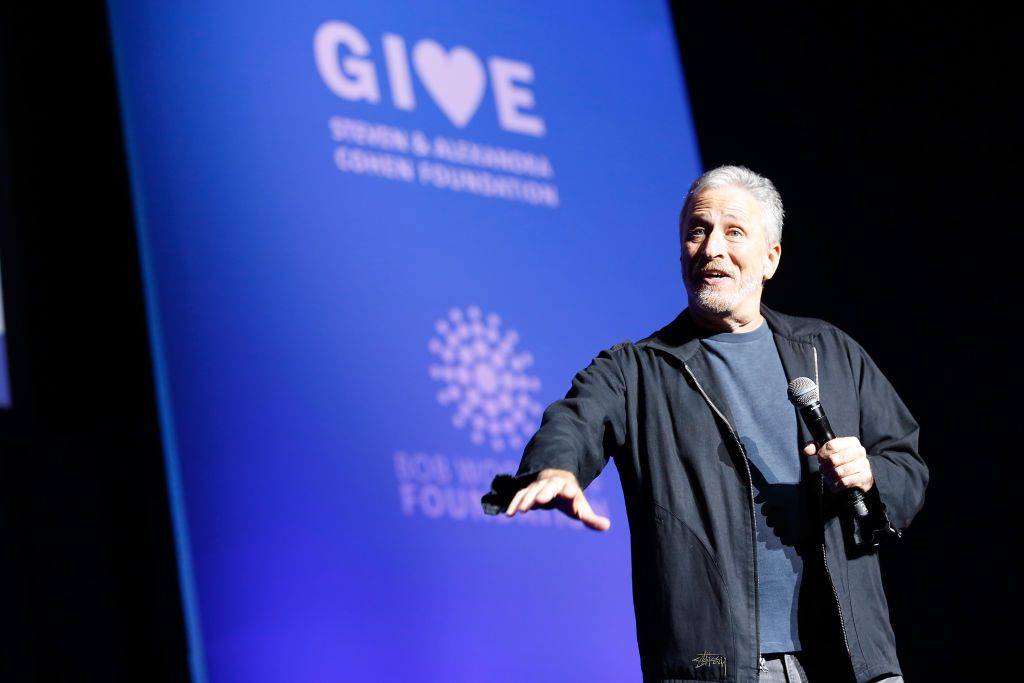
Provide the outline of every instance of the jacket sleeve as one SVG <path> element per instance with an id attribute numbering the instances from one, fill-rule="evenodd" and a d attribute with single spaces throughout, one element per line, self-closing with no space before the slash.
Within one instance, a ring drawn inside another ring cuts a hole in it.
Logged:
<path id="1" fill-rule="evenodd" d="M 869 502 L 873 500 L 881 506 L 878 517 L 882 530 L 899 535 L 911 522 L 923 504 L 929 476 L 928 468 L 918 452 L 919 426 L 891 384 L 864 350 L 855 343 L 850 357 L 859 393 L 861 442 L 867 452 L 875 483 L 874 489 L 868 495 Z"/>
<path id="2" fill-rule="evenodd" d="M 612 454 L 624 445 L 626 438 L 626 388 L 618 357 L 628 342 L 623 343 L 602 352 L 584 369 L 577 373 L 566 396 L 548 406 L 543 415 L 540 427 L 527 444 L 518 470 L 514 476 L 498 475 L 492 484 L 492 490 L 482 500 L 485 513 L 496 514 L 507 507 L 516 491 L 532 482 L 540 471 L 551 468 L 567 470 L 575 474 L 584 489 L 598 476 Z"/>

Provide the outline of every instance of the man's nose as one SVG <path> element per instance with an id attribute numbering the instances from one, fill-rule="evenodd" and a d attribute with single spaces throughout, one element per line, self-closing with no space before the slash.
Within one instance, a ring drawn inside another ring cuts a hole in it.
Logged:
<path id="1" fill-rule="evenodd" d="M 727 252 L 727 243 L 725 239 L 723 231 L 716 226 L 710 229 L 704 242 L 704 255 L 706 259 L 710 261 L 725 256 Z"/>

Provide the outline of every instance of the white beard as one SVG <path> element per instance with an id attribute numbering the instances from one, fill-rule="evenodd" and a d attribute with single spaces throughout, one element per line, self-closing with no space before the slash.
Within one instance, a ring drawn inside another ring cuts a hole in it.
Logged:
<path id="1" fill-rule="evenodd" d="M 720 288 L 702 284 L 697 284 L 693 294 L 699 307 L 711 313 L 724 314 L 732 311 L 744 300 L 761 287 L 764 279 L 765 268 L 762 266 L 762 271 L 758 273 L 752 273 L 745 277 L 740 278 L 736 283 L 736 287 L 730 291 L 724 291 Z"/>

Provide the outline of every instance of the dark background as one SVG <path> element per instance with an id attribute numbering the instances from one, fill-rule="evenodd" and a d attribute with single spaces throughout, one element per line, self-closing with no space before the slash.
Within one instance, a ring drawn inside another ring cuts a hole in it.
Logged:
<path id="1" fill-rule="evenodd" d="M 1017 480 L 1009 424 L 1016 419 L 1010 394 L 1019 270 L 1017 185 L 1019 61 L 999 31 L 1010 22 L 979 9 L 942 9 L 922 3 L 817 8 L 794 5 L 672 4 L 704 164 L 741 163 L 774 179 L 787 205 L 782 266 L 766 292 L 766 303 L 785 312 L 826 318 L 858 338 L 893 383 L 922 426 L 922 451 L 933 472 L 926 508 L 901 540 L 881 550 L 903 669 L 909 681 L 970 680 L 1006 670 L 1015 659 L 1017 588 L 1010 503 Z M 104 5 L 85 0 L 62 7 L 0 4 L 0 239 L 16 412 L 0 415 L 0 675 L 4 681 L 178 681 L 187 679 L 187 658 L 131 207 Z"/>

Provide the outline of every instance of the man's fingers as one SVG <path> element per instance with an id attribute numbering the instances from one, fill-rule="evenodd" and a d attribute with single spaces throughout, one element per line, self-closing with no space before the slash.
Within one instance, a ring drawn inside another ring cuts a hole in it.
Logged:
<path id="1" fill-rule="evenodd" d="M 856 460 L 840 465 L 834 466 L 834 472 L 836 479 L 843 480 L 851 476 L 862 474 L 868 471 L 868 466 L 865 458 L 860 460 Z"/>
<path id="2" fill-rule="evenodd" d="M 551 501 L 565 486 L 566 482 L 558 478 L 546 480 L 545 485 L 538 493 L 535 499 L 535 504 L 545 504 Z"/>
<path id="3" fill-rule="evenodd" d="M 858 488 L 867 493 L 873 485 L 873 480 L 863 473 L 859 473 L 840 479 L 836 486 L 839 489 L 845 489 Z"/>
<path id="4" fill-rule="evenodd" d="M 830 490 L 837 492 L 844 489 L 857 488 L 867 491 L 872 487 L 874 482 L 870 464 L 866 457 L 861 456 L 854 458 L 842 465 L 826 462 L 822 468 L 821 473 Z"/>
<path id="5" fill-rule="evenodd" d="M 863 450 L 861 443 L 856 437 L 838 437 L 825 443 L 818 454 L 823 458 L 832 460 L 840 453 L 844 454 L 851 451 L 855 452 L 859 450 Z"/>
<path id="6" fill-rule="evenodd" d="M 525 512 L 537 505 L 545 505 L 560 496 L 565 499 L 564 504 L 557 504 L 556 507 L 566 513 L 577 518 L 590 528 L 602 531 L 610 529 L 611 519 L 594 513 L 582 490 L 574 480 L 556 476 L 534 482 L 516 492 L 506 511 L 507 516 L 512 516 L 517 512 Z"/>
<path id="7" fill-rule="evenodd" d="M 573 509 L 579 519 L 589 528 L 600 531 L 604 531 L 610 528 L 611 522 L 609 518 L 598 515 L 594 513 L 589 503 L 581 491 L 580 491 L 573 500 Z"/>
<path id="8" fill-rule="evenodd" d="M 517 491 L 509 505 L 506 510 L 506 514 L 509 516 L 513 516 L 520 502 L 524 496 L 528 487 L 525 487 Z"/>
<path id="9" fill-rule="evenodd" d="M 506 511 L 507 514 L 511 516 L 520 511 L 526 511 L 521 506 L 526 496 L 532 492 L 535 487 L 539 485 L 539 482 L 532 482 L 532 483 L 522 488 L 515 494 Z"/>
<path id="10" fill-rule="evenodd" d="M 833 466 L 838 468 L 849 463 L 856 463 L 856 461 L 862 461 L 866 460 L 866 453 L 864 449 L 858 446 L 844 449 L 833 453 L 829 459 Z"/>
<path id="11" fill-rule="evenodd" d="M 547 484 L 549 480 L 542 480 L 540 481 L 535 481 L 526 488 L 526 492 L 518 507 L 519 511 L 524 512 L 531 508 L 537 495 Z"/>
<path id="12" fill-rule="evenodd" d="M 582 493 L 582 490 L 575 481 L 567 481 L 561 492 L 561 495 L 570 499 L 574 499 L 578 495 Z"/>
<path id="13" fill-rule="evenodd" d="M 837 437 L 828 442 L 831 446 L 832 449 L 837 451 L 856 446 L 860 446 L 860 440 L 856 437 Z"/>
<path id="14" fill-rule="evenodd" d="M 513 500 L 515 507 L 510 504 L 511 511 L 525 512 L 533 508 L 535 504 L 544 504 L 548 502 L 556 495 L 560 495 L 570 498 L 580 489 L 574 482 L 563 477 L 557 476 L 535 481 L 520 491 Z M 541 498 L 542 493 L 546 498 Z"/>
<path id="15" fill-rule="evenodd" d="M 872 488 L 874 483 L 873 474 L 871 470 L 870 464 L 865 458 L 852 463 L 835 468 L 835 474 L 838 488 L 859 488 L 864 491 L 868 491 Z"/>
<path id="16" fill-rule="evenodd" d="M 817 448 L 815 442 L 811 442 L 804 446 L 802 451 L 804 455 L 811 456 L 815 455 L 817 452 Z"/>

